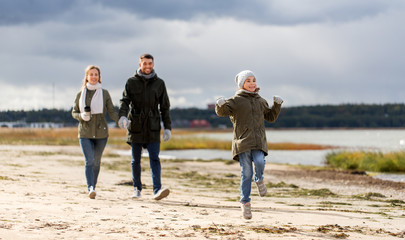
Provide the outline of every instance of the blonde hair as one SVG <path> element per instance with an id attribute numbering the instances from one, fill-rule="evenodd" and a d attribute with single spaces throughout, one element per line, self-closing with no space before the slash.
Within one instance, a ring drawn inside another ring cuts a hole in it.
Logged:
<path id="1" fill-rule="evenodd" d="M 87 79 L 89 71 L 93 69 L 96 69 L 98 72 L 99 78 L 98 82 L 101 83 L 102 81 L 101 82 L 101 77 L 100 68 L 98 66 L 94 65 L 90 65 L 86 67 L 85 71 L 85 75 L 83 81 L 82 87 L 80 88 L 84 89 L 85 88 L 88 81 Z"/>

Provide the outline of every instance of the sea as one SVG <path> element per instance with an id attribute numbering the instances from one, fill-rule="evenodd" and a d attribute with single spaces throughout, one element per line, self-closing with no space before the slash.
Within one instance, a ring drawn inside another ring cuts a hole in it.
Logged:
<path id="1" fill-rule="evenodd" d="M 379 129 L 327 130 L 310 130 L 306 129 L 280 130 L 271 129 L 266 131 L 267 141 L 271 143 L 285 142 L 311 144 L 316 144 L 333 146 L 338 148 L 331 150 L 301 150 L 297 151 L 271 150 L 265 160 L 269 163 L 292 164 L 296 165 L 325 166 L 325 155 L 331 151 L 348 150 L 361 150 L 382 152 L 399 151 L 405 151 L 405 129 Z M 197 159 L 202 160 L 223 159 L 225 160 L 232 159 L 231 151 L 208 149 L 203 150 L 179 150 L 161 151 L 160 157 L 170 159 Z M 201 133 L 195 134 L 196 137 L 209 138 L 220 140 L 232 140 L 232 132 L 219 132 L 217 133 Z M 405 174 L 379 174 L 374 177 L 395 181 L 405 182 Z M 121 152 L 118 154 L 130 155 L 130 152 Z M 144 157 L 148 153 L 144 150 Z"/>

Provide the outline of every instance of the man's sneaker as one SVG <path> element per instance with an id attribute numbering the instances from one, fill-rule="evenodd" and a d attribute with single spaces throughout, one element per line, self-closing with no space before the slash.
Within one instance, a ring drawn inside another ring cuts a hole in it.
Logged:
<path id="1" fill-rule="evenodd" d="M 94 186 L 90 186 L 89 191 L 89 198 L 91 199 L 95 199 L 96 195 L 97 195 L 93 187 Z"/>
<path id="2" fill-rule="evenodd" d="M 251 219 L 252 217 L 251 209 L 251 205 L 250 202 L 248 202 L 244 204 L 242 202 L 241 206 L 242 212 L 244 219 Z"/>
<path id="3" fill-rule="evenodd" d="M 262 181 L 256 182 L 256 183 L 258 190 L 260 196 L 263 197 L 266 195 L 267 191 L 267 189 L 265 185 L 263 180 L 260 180 Z"/>
<path id="4" fill-rule="evenodd" d="M 141 191 L 137 189 L 134 190 L 134 195 L 133 193 L 132 198 L 140 198 L 141 196 Z"/>
<path id="5" fill-rule="evenodd" d="M 154 195 L 154 199 L 156 200 L 160 200 L 168 196 L 170 192 L 171 191 L 167 188 L 162 188 Z"/>

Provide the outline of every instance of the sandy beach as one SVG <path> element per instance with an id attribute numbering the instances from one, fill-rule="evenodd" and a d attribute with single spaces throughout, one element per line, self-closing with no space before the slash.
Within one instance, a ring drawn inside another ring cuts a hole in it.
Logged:
<path id="1" fill-rule="evenodd" d="M 169 197 L 159 201 L 153 201 L 149 163 L 145 158 L 142 162 L 142 179 L 145 186 L 141 199 L 131 199 L 133 189 L 131 185 L 130 157 L 116 154 L 116 150 L 108 146 L 105 151 L 98 183 L 96 200 L 89 199 L 87 195 L 84 172 L 84 160 L 79 146 L 46 146 L 0 145 L 0 239 L 370 239 L 400 239 L 405 237 L 405 183 L 386 181 L 355 173 L 297 168 L 292 166 L 272 164 L 269 158 L 266 166 L 265 179 L 269 194 L 262 198 L 258 196 L 255 184 L 252 185 L 252 207 L 253 219 L 247 220 L 242 219 L 239 201 L 239 190 L 240 168 L 238 164 L 230 164 L 225 161 L 182 161 L 168 160 L 162 161 L 162 183 L 171 189 Z"/>

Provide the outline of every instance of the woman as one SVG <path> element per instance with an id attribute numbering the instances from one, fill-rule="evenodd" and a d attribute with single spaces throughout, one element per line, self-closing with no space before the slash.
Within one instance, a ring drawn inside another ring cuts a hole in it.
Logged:
<path id="1" fill-rule="evenodd" d="M 117 123 L 118 119 L 118 115 L 115 110 L 110 96 L 108 90 L 102 89 L 101 82 L 100 70 L 98 66 L 90 65 L 85 69 L 85 76 L 83 81 L 82 90 L 77 94 L 72 111 L 72 116 L 80 122 L 78 127 L 80 144 L 85 158 L 85 173 L 89 195 L 92 200 L 97 196 L 95 190 L 100 169 L 101 157 L 107 142 L 108 136 L 108 128 L 105 113 L 108 112 L 109 116 Z"/>

